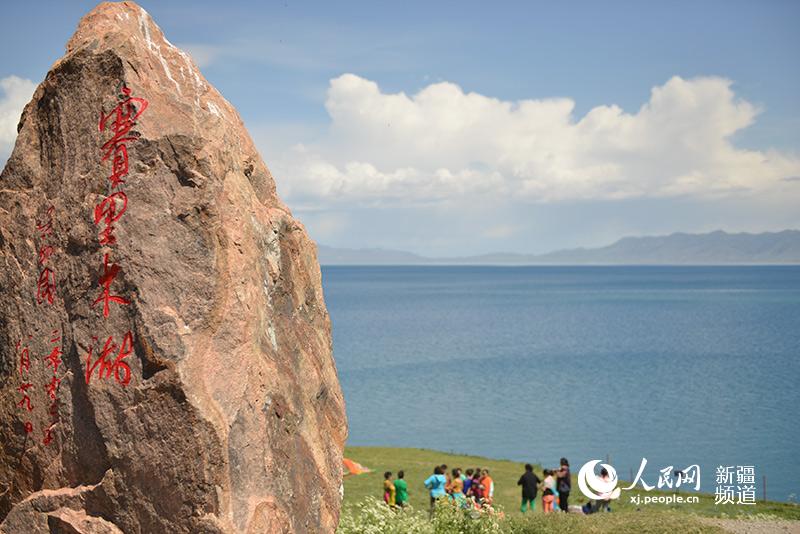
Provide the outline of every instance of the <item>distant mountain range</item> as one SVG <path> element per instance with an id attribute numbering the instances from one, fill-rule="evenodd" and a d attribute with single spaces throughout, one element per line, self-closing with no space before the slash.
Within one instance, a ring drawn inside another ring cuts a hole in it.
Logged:
<path id="1" fill-rule="evenodd" d="M 537 255 L 510 253 L 499 253 L 462 257 L 426 257 L 408 252 L 375 248 L 371 249 L 351 249 L 335 248 L 319 245 L 319 262 L 324 265 L 553 265 L 611 265 L 615 264 L 690 265 L 761 264 L 800 264 L 800 230 L 786 230 L 780 232 L 752 234 L 718 231 L 702 234 L 675 233 L 667 236 L 626 237 L 604 247 L 568 249 Z"/>

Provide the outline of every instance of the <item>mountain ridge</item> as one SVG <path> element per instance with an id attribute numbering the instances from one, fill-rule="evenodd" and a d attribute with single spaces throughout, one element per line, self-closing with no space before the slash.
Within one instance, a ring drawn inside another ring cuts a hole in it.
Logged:
<path id="1" fill-rule="evenodd" d="M 558 250 L 542 254 L 529 254 L 509 252 L 500 252 L 468 256 L 446 257 L 429 257 L 401 250 L 374 248 L 355 249 L 330 247 L 318 244 L 318 253 L 320 264 L 325 265 L 723 265 L 800 264 L 800 230 L 788 229 L 783 231 L 756 233 L 729 233 L 722 230 L 697 234 L 680 232 L 658 236 L 626 236 L 606 246 L 592 248 L 582 247 Z"/>

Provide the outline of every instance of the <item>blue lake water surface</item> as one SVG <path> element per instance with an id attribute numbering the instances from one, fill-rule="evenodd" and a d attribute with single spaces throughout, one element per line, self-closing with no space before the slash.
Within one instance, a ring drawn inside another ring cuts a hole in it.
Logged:
<path id="1" fill-rule="evenodd" d="M 647 457 L 646 483 L 656 483 L 656 469 L 700 464 L 703 491 L 715 491 L 715 468 L 720 465 L 755 465 L 759 499 L 765 474 L 769 499 L 786 500 L 800 491 L 800 267 L 357 267 L 323 266 L 324 291 L 333 326 L 334 352 L 347 406 L 350 428 L 349 444 L 420 447 L 555 465 L 561 456 L 568 457 L 575 472 L 586 460 L 609 458 L 623 480 Z"/>

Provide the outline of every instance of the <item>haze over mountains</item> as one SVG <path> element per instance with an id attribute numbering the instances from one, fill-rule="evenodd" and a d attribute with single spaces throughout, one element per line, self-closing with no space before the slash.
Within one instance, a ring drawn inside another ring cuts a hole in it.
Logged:
<path id="1" fill-rule="evenodd" d="M 755 234 L 718 231 L 702 234 L 675 233 L 667 236 L 629 237 L 623 238 L 606 247 L 566 249 L 539 255 L 511 253 L 498 253 L 461 257 L 426 257 L 404 251 L 381 249 L 347 249 L 318 245 L 319 262 L 324 265 L 545 265 L 611 265 L 618 264 L 685 265 L 800 264 L 800 230 L 785 230 L 780 232 L 770 232 Z"/>

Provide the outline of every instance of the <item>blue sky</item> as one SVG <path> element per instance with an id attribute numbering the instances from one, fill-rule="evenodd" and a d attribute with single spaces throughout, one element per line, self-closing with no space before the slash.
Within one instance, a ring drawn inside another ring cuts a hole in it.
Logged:
<path id="1" fill-rule="evenodd" d="M 497 251 L 540 252 L 563 247 L 601 245 L 627 235 L 713 230 L 760 231 L 800 226 L 800 126 L 800 3 L 791 1 L 743 2 L 269 2 L 141 2 L 173 43 L 191 52 L 206 77 L 236 106 L 276 177 L 280 193 L 318 241 L 335 246 L 400 248 L 428 254 L 467 254 Z M 39 83 L 82 17 L 95 3 L 75 2 L 5 2 L 0 23 L 0 81 L 12 76 Z M 24 86 L 0 86 L 0 113 L 13 114 L 11 92 L 25 93 Z M 10 150 L 0 146 L 0 161 Z"/>

